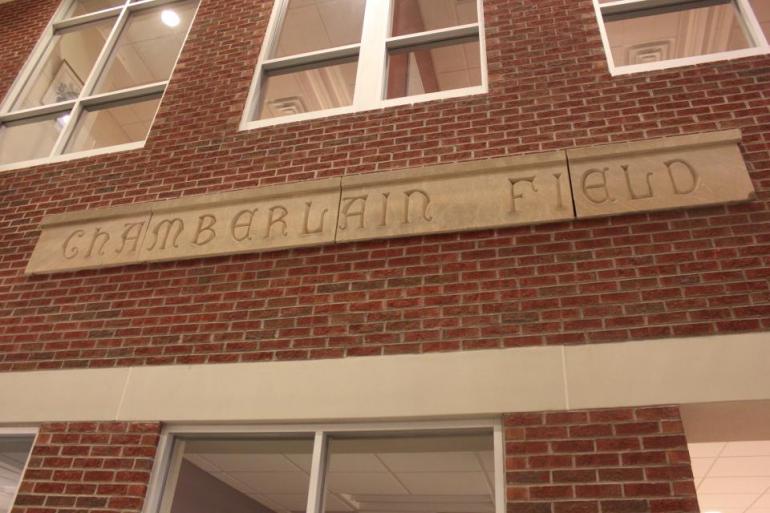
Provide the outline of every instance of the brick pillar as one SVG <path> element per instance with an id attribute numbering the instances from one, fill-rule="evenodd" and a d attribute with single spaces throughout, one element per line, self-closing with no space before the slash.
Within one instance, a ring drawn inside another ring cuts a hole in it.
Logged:
<path id="1" fill-rule="evenodd" d="M 43 425 L 34 447 L 31 460 L 22 482 L 12 513 L 118 513 L 141 512 L 159 439 L 160 423 L 51 423 Z"/>
<path id="2" fill-rule="evenodd" d="M 699 513 L 689 455 L 678 406 L 600 410 L 511 414 L 505 416 L 506 456 L 506 472 L 508 513 Z"/>

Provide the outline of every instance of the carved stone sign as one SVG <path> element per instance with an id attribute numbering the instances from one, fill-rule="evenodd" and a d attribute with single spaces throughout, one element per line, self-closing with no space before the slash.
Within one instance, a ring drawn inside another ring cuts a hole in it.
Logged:
<path id="1" fill-rule="evenodd" d="M 740 131 L 709 133 L 638 142 L 622 143 L 567 151 L 576 211 L 578 218 L 614 215 L 625 213 L 744 201 L 754 199 L 754 190 L 737 144 L 740 140 Z"/>
<path id="2" fill-rule="evenodd" d="M 463 163 L 457 165 L 343 177 L 337 237 L 338 242 L 446 232 L 548 222 L 574 218 L 574 214 L 564 152 L 552 152 L 538 155 Z"/>
<path id="3" fill-rule="evenodd" d="M 335 226 L 339 201 L 339 178 L 224 193 L 53 216 L 43 220 L 43 231 L 27 268 L 27 273 L 36 273 L 94 268 L 143 262 L 172 260 L 334 243 Z"/>
<path id="4" fill-rule="evenodd" d="M 743 201 L 753 198 L 754 191 L 738 147 L 740 131 L 729 131 L 522 156 L 290 184 L 50 216 L 43 219 L 41 235 L 26 269 L 27 275 L 141 263 L 254 252 L 362 240 L 500 227 L 699 205 Z"/>

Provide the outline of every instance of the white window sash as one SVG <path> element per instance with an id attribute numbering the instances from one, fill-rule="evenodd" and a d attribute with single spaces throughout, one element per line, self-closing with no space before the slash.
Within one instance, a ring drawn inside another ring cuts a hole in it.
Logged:
<path id="1" fill-rule="evenodd" d="M 486 50 L 483 17 L 483 0 L 476 0 L 477 22 L 468 24 L 391 37 L 392 10 L 393 0 L 370 0 L 366 2 L 360 43 L 280 58 L 270 58 L 274 50 L 288 7 L 289 0 L 276 0 L 264 37 L 262 46 L 241 120 L 240 131 L 379 109 L 399 105 L 409 105 L 421 102 L 487 93 L 488 87 Z M 432 43 L 458 41 L 471 37 L 478 38 L 481 68 L 481 85 L 404 97 L 387 99 L 385 94 L 387 81 L 387 51 L 392 50 L 427 45 Z M 351 105 L 257 120 L 256 115 L 260 107 L 262 87 L 266 74 L 277 70 L 286 71 L 304 66 L 312 67 L 338 57 L 353 58 L 357 56 L 356 84 Z"/>
<path id="2" fill-rule="evenodd" d="M 457 430 L 488 430 L 493 443 L 495 503 L 495 513 L 506 513 L 504 458 L 505 458 L 504 431 L 501 417 L 484 419 L 443 421 L 365 422 L 334 424 L 282 425 L 217 425 L 195 424 L 169 424 L 163 428 L 151 475 L 148 493 L 142 513 L 169 513 L 172 505 L 186 439 L 192 437 L 242 438 L 249 435 L 260 437 L 295 435 L 313 438 L 310 480 L 306 513 L 324 513 L 325 478 L 329 436 L 336 434 L 373 435 L 378 434 L 428 432 L 441 436 L 443 432 Z"/>
<path id="3" fill-rule="evenodd" d="M 740 22 L 743 26 L 750 44 L 750 48 L 666 60 L 647 63 L 618 66 L 614 63 L 611 47 L 605 24 L 605 15 L 638 12 L 641 17 L 646 11 L 653 13 L 655 9 L 687 4 L 691 7 L 697 7 L 697 2 L 692 0 L 618 0 L 601 4 L 599 0 L 593 0 L 596 15 L 604 48 L 609 70 L 612 76 L 660 70 L 726 60 L 762 55 L 770 53 L 770 45 L 748 0 L 734 0 L 725 3 L 730 3 L 736 7 Z M 713 5 L 715 1 L 702 0 L 703 5 Z"/>
<path id="4" fill-rule="evenodd" d="M 16 502 L 22 482 L 28 468 L 38 439 L 39 431 L 38 427 L 24 426 L 26 427 L 0 427 L 0 438 L 7 437 L 32 436 L 33 440 L 31 447 L 28 453 L 20 475 L 19 482 L 16 487 L 11 498 L 10 505 L 13 506 Z"/>
<path id="5" fill-rule="evenodd" d="M 107 65 L 131 15 L 139 11 L 181 2 L 185 0 L 141 0 L 133 2 L 126 0 L 120 5 L 86 14 L 72 17 L 66 15 L 77 0 L 63 0 L 52 17 L 44 32 L 0 105 L 0 131 L 4 123 L 15 122 L 51 114 L 70 112 L 70 118 L 47 157 L 0 165 L 0 172 L 50 163 L 60 162 L 103 154 L 142 148 L 146 140 L 78 152 L 64 153 L 85 110 L 99 106 L 105 108 L 112 103 L 118 105 L 122 102 L 156 96 L 163 99 L 169 80 L 103 93 L 94 93 L 99 81 L 107 69 Z M 116 18 L 103 46 L 84 83 L 78 98 L 55 104 L 22 109 L 13 109 L 26 85 L 37 77 L 37 71 L 53 49 L 53 40 L 59 32 L 74 30 L 85 25 L 109 18 Z M 171 69 L 175 69 L 194 22 L 200 2 L 198 1 L 181 47 Z M 157 108 L 150 125 L 154 124 Z"/>

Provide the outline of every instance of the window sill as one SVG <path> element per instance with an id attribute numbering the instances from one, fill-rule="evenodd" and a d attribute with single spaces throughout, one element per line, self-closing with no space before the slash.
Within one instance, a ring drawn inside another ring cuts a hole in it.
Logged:
<path id="1" fill-rule="evenodd" d="M 489 89 L 484 85 L 451 90 L 393 99 L 383 100 L 375 104 L 363 106 L 350 106 L 310 112 L 287 116 L 248 121 L 245 117 L 241 124 L 239 130 L 244 131 L 310 120 L 326 118 L 334 116 L 367 112 L 396 106 L 411 105 L 425 102 L 486 94 Z"/>
<path id="2" fill-rule="evenodd" d="M 674 59 L 649 63 L 616 67 L 609 61 L 610 72 L 612 76 L 621 76 L 635 73 L 655 71 L 688 66 L 699 64 L 737 59 L 747 57 L 770 54 L 770 47 L 756 47 L 746 49 Z"/>
<path id="3" fill-rule="evenodd" d="M 23 161 L 0 165 L 0 172 L 9 171 L 32 167 L 69 161 L 115 153 L 139 149 L 145 147 L 145 141 L 141 141 L 91 150 L 65 154 L 37 159 Z"/>

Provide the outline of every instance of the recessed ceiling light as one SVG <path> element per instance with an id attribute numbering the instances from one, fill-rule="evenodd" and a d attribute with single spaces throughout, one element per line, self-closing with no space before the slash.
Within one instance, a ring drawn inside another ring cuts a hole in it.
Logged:
<path id="1" fill-rule="evenodd" d="M 181 21 L 179 15 L 175 11 L 170 9 L 167 9 L 161 12 L 161 19 L 163 23 L 169 27 L 175 27 L 179 25 Z"/>
<path id="2" fill-rule="evenodd" d="M 57 125 L 61 128 L 64 128 L 70 120 L 71 118 L 71 114 L 67 113 L 58 117 L 56 120 Z"/>

